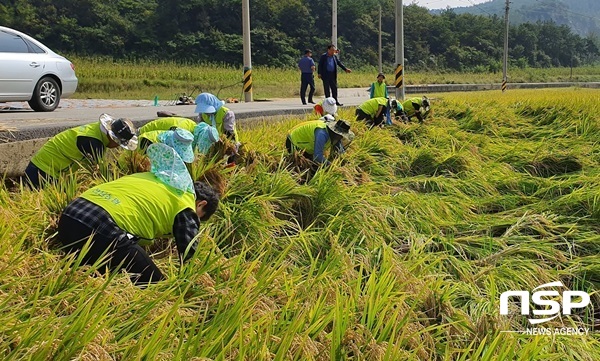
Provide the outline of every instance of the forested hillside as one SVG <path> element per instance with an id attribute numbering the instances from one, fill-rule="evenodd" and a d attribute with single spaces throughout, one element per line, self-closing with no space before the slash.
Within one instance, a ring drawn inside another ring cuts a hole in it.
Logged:
<path id="1" fill-rule="evenodd" d="M 600 36 L 600 1 L 595 0 L 520 0 L 510 2 L 509 10 L 510 8 L 509 19 L 517 24 L 527 22 L 548 21 L 552 21 L 559 25 L 567 25 L 576 33 L 583 36 L 591 35 Z M 469 13 L 477 15 L 488 15 L 493 14 L 501 16 L 505 13 L 506 0 L 491 0 L 491 1 L 473 6 L 455 8 L 452 10 L 458 14 Z"/>
<path id="2" fill-rule="evenodd" d="M 242 60 L 241 0 L 5 0 L 0 5 L 0 24 L 31 34 L 59 52 L 88 56 L 106 56 L 121 59 L 161 59 L 185 62 L 208 62 L 240 64 Z M 504 27 L 503 18 L 498 16 L 463 14 L 447 11 L 434 15 L 424 8 L 411 5 L 405 7 L 405 56 L 407 69 L 439 69 L 497 71 L 501 69 Z M 331 2 L 319 0 L 251 0 L 252 56 L 253 65 L 293 67 L 304 48 L 312 48 L 316 56 L 325 50 L 331 35 Z M 576 66 L 596 62 L 600 54 L 595 38 L 578 36 L 567 27 L 548 22 L 512 24 L 510 34 L 510 60 L 513 66 L 527 67 Z M 378 56 L 378 24 L 379 4 L 383 4 L 383 62 L 390 68 L 394 62 L 394 0 L 338 0 L 338 44 L 347 65 L 354 67 L 377 65 Z"/>

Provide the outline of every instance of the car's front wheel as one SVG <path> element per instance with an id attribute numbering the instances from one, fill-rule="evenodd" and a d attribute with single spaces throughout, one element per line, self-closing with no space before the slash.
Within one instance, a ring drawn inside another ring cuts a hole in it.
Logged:
<path id="1" fill-rule="evenodd" d="M 61 92 L 57 83 L 52 77 L 43 77 L 36 85 L 31 99 L 28 103 L 33 110 L 43 112 L 48 112 L 56 109 L 60 101 Z"/>

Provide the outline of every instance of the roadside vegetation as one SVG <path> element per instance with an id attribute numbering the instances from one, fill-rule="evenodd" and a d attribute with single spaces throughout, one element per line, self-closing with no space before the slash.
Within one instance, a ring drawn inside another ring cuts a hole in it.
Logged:
<path id="1" fill-rule="evenodd" d="M 198 159 L 191 170 L 195 178 L 208 180 L 222 191 L 222 205 L 211 221 L 204 224 L 198 238 L 200 251 L 182 268 L 170 243 L 160 241 L 150 249 L 169 280 L 142 290 L 131 285 L 126 275 L 98 276 L 94 267 L 78 267 L 79 258 L 64 255 L 53 240 L 60 210 L 85 189 L 128 172 L 134 162 L 122 153 L 93 170 L 82 170 L 39 192 L 8 184 L 0 187 L 0 356 L 4 360 L 547 360 L 600 360 L 600 335 L 592 330 L 598 317 L 600 273 L 600 145 L 600 108 L 597 92 L 584 89 L 437 94 L 432 96 L 433 116 L 425 125 L 409 124 L 369 130 L 362 124 L 351 122 L 357 137 L 345 155 L 312 175 L 299 170 L 295 157 L 283 154 L 286 131 L 305 118 L 260 119 L 239 132 L 245 148 L 237 167 L 224 169 L 218 155 Z M 529 324 L 513 302 L 510 316 L 499 315 L 499 294 L 509 290 L 531 290 L 542 284 L 560 280 L 567 288 L 589 292 L 593 302 L 586 310 L 548 322 L 544 327 L 590 327 L 587 336 L 534 336 L 505 332 L 525 329 Z M 353 110 L 343 110 L 341 118 L 352 119 Z"/>
<path id="2" fill-rule="evenodd" d="M 75 63 L 79 84 L 78 90 L 72 97 L 82 99 L 153 99 L 156 95 L 161 100 L 178 100 L 181 95 L 195 96 L 202 92 L 211 92 L 223 99 L 230 98 L 243 99 L 242 86 L 243 69 L 225 65 L 205 64 L 143 61 L 135 62 L 116 61 L 105 58 L 68 57 Z M 253 69 L 253 94 L 256 99 L 289 98 L 299 95 L 300 80 L 299 71 L 294 68 L 274 68 L 256 65 Z M 510 68 L 509 73 L 509 82 L 519 83 L 528 82 L 600 82 L 600 66 L 595 66 L 572 68 Z M 405 72 L 405 81 L 407 85 L 435 84 L 498 83 L 502 82 L 502 71 L 494 73 L 484 70 L 477 72 L 435 71 L 412 71 L 409 66 Z M 352 73 L 340 74 L 338 81 L 340 87 L 363 87 L 368 88 L 375 79 L 378 71 L 375 67 L 354 68 Z M 392 85 L 394 77 L 394 68 L 384 69 L 387 84 Z M 316 95 L 323 96 L 323 86 L 315 75 Z"/>

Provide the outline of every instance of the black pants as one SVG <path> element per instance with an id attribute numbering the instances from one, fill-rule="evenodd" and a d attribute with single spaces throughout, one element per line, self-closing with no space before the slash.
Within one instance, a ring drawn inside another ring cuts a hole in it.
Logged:
<path id="1" fill-rule="evenodd" d="M 32 187 L 32 188 L 37 189 L 41 188 L 42 182 L 47 182 L 53 179 L 43 171 L 41 170 L 30 161 L 25 171 L 25 179 L 26 183 Z"/>
<path id="2" fill-rule="evenodd" d="M 322 80 L 324 88 L 325 98 L 332 97 L 336 100 L 336 103 L 339 103 L 337 96 L 338 96 L 337 82 L 337 78 L 336 73 L 330 72 L 326 72 L 324 76 L 322 76 Z"/>
<path id="3" fill-rule="evenodd" d="M 381 113 L 377 117 L 373 118 L 374 117 L 369 114 L 365 113 L 362 109 L 358 108 L 357 108 L 355 112 L 356 118 L 358 120 L 365 120 L 367 124 L 372 125 L 378 126 L 384 122 L 386 112 L 386 108 L 383 109 Z"/>
<path id="4" fill-rule="evenodd" d="M 314 77 L 312 73 L 302 73 L 301 76 L 301 81 L 300 96 L 302 103 L 302 104 L 306 104 L 305 94 L 306 94 L 307 87 L 311 86 L 310 87 L 308 97 L 308 102 L 313 102 L 313 97 L 315 90 L 315 88 Z"/>
<path id="5" fill-rule="evenodd" d="M 107 260 L 106 264 L 110 270 L 117 270 L 124 269 L 131 274 L 130 278 L 134 284 L 138 286 L 157 282 L 165 278 L 142 247 L 138 245 L 134 239 L 122 239 L 118 240 L 110 239 L 97 233 L 93 229 L 74 219 L 68 216 L 61 215 L 58 225 L 58 237 L 67 252 L 78 253 L 82 250 L 88 240 L 91 238 L 91 243 L 86 253 L 83 258 L 83 263 L 89 265 L 93 264 L 103 257 Z M 99 267 L 98 270 L 103 273 L 105 272 L 105 267 Z"/>

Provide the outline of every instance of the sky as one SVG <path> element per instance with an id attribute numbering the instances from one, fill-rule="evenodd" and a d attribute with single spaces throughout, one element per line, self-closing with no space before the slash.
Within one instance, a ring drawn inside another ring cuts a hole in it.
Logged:
<path id="1" fill-rule="evenodd" d="M 476 4 L 480 4 L 491 0 L 403 0 L 403 5 L 410 5 L 411 3 L 415 3 L 420 6 L 425 7 L 429 9 L 444 9 L 449 6 L 450 7 L 459 7 L 472 6 Z"/>

